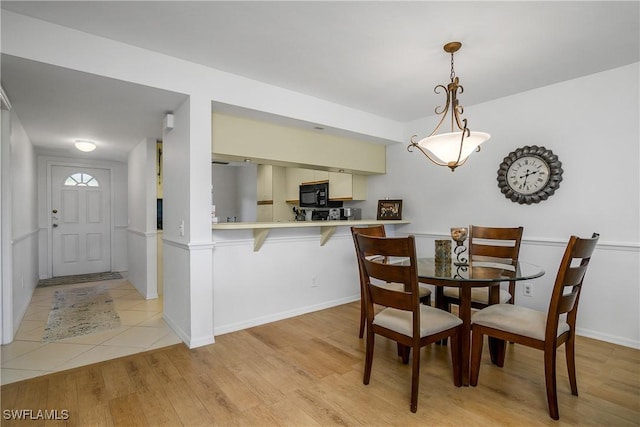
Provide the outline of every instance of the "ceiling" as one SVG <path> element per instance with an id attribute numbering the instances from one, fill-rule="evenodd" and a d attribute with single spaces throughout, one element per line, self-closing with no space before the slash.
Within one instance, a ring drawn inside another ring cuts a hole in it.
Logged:
<path id="1" fill-rule="evenodd" d="M 460 102 L 467 106 L 637 62 L 640 56 L 639 3 L 635 1 L 503 2 L 412 1 L 340 2 L 203 1 L 189 2 L 152 1 L 130 2 L 1 1 L 3 9 L 133 45 L 323 99 L 403 123 L 430 115 L 443 100 L 432 92 L 435 85 L 449 82 L 451 57 L 441 49 L 447 41 L 460 40 L 464 45 L 455 57 L 455 71 L 465 89 Z M 62 138 L 80 131 L 113 142 L 115 158 L 126 159 L 126 151 L 146 136 L 159 137 L 162 117 L 186 99 L 184 95 L 117 81 L 4 55 L 2 59 L 2 83 L 20 119 L 35 146 L 54 148 L 65 143 Z"/>

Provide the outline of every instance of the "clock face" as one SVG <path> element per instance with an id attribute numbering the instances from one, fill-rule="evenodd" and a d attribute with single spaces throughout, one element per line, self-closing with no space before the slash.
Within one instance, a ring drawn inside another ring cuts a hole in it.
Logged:
<path id="1" fill-rule="evenodd" d="M 507 171 L 507 184 L 514 190 L 521 194 L 528 195 L 535 193 L 542 189 L 546 185 L 549 180 L 550 174 L 549 165 L 541 158 L 534 156 L 523 156 L 510 165 Z"/>
<path id="2" fill-rule="evenodd" d="M 535 146 L 526 146 L 517 149 L 504 158 L 498 170 L 498 185 L 502 193 L 512 201 L 522 204 L 538 203 L 553 195 L 562 180 L 562 164 L 550 149 Z"/>

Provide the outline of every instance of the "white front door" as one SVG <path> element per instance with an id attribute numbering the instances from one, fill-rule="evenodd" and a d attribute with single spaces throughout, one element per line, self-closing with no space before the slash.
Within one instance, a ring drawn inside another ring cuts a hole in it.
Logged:
<path id="1" fill-rule="evenodd" d="M 52 166 L 51 179 L 52 196 L 51 211 L 53 277 L 110 271 L 111 267 L 111 243 L 110 198 L 110 170 L 104 169 L 63 166 Z"/>

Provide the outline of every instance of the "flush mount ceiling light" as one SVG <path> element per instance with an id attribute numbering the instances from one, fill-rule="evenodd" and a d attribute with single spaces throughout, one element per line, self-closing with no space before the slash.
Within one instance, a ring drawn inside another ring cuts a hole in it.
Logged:
<path id="1" fill-rule="evenodd" d="M 81 151 L 86 152 L 90 152 L 96 149 L 96 144 L 90 141 L 82 140 L 76 140 L 75 145 L 76 148 Z"/>
<path id="2" fill-rule="evenodd" d="M 460 42 L 451 42 L 444 45 L 444 51 L 451 54 L 451 65 L 450 82 L 447 86 L 437 85 L 434 89 L 435 94 L 439 94 L 441 89 L 446 91 L 447 96 L 445 107 L 435 107 L 435 113 L 442 116 L 436 127 L 430 135 L 416 142 L 417 135 L 413 136 L 407 149 L 411 152 L 414 147 L 421 151 L 431 161 L 440 166 L 447 166 L 453 171 L 459 166 L 465 163 L 472 151 L 480 151 L 480 145 L 491 137 L 488 133 L 480 132 L 472 132 L 467 126 L 467 119 L 460 119 L 464 108 L 458 103 L 457 94 L 463 92 L 463 87 L 459 84 L 459 80 L 454 71 L 454 53 L 458 51 L 462 45 Z M 450 111 L 451 115 L 451 132 L 436 134 Z"/>

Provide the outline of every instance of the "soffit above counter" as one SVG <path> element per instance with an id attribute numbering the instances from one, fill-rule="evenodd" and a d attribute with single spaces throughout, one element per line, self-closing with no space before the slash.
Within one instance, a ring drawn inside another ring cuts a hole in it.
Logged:
<path id="1" fill-rule="evenodd" d="M 325 134 L 320 131 L 305 130 L 239 117 L 216 113 L 212 113 L 212 156 L 214 160 L 231 161 L 244 161 L 248 159 L 253 163 L 290 167 L 336 171 L 365 175 L 386 173 L 386 145 L 345 137 Z"/>

